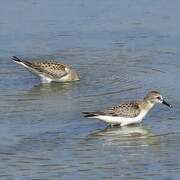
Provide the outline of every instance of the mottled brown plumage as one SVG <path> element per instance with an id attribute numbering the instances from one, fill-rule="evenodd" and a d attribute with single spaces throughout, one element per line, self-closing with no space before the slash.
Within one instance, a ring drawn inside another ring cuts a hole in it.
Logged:
<path id="1" fill-rule="evenodd" d="M 108 123 L 113 124 L 119 124 L 122 126 L 128 125 L 129 124 L 138 123 L 142 121 L 142 120 L 153 106 L 157 103 L 161 103 L 171 107 L 163 98 L 158 91 L 150 91 L 145 97 L 145 98 L 141 100 L 137 100 L 124 103 L 120 104 L 109 109 L 105 111 L 97 112 L 85 112 L 85 117 L 93 118 L 97 118 L 102 120 Z"/>
<path id="2" fill-rule="evenodd" d="M 53 62 L 39 62 L 41 63 L 34 62 L 36 63 L 31 63 L 31 66 L 30 67 L 38 71 L 49 75 L 50 76 L 58 78 L 62 78 L 60 77 L 67 75 L 68 72 L 66 70 L 67 68 L 71 68 L 69 66 L 61 63 Z"/>
<path id="3" fill-rule="evenodd" d="M 128 117 L 133 118 L 139 115 L 140 111 L 141 111 L 140 108 L 140 107 L 137 101 L 133 101 L 125 103 L 124 103 L 113 107 L 107 111 L 107 114 L 114 116 Z"/>
<path id="4" fill-rule="evenodd" d="M 73 69 L 68 65 L 62 63 L 54 62 L 31 62 L 17 58 L 18 57 L 13 56 L 13 60 L 17 63 L 22 65 L 30 71 L 35 74 L 39 76 L 43 80 L 41 81 L 49 82 L 54 81 L 58 82 L 73 81 L 79 80 L 78 76 L 74 69 Z"/>

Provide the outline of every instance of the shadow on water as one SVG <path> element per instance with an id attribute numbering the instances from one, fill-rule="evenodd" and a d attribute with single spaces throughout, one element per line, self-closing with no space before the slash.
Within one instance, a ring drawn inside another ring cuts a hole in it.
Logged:
<path id="1" fill-rule="evenodd" d="M 141 146 L 147 146 L 155 144 L 157 145 L 161 143 L 161 136 L 157 136 L 152 133 L 149 129 L 142 126 L 143 125 L 136 124 L 134 125 L 122 127 L 109 127 L 109 126 L 102 130 L 98 130 L 88 135 L 88 136 L 86 139 L 86 141 L 95 140 L 97 139 L 105 142 L 106 145 L 120 145 L 125 146 L 130 143 L 132 143 L 132 146 L 135 142 L 137 143 Z"/>
<path id="2" fill-rule="evenodd" d="M 103 138 L 107 137 L 122 138 L 140 138 L 150 136 L 151 133 L 150 132 L 147 128 L 145 128 L 140 125 L 135 124 L 135 125 L 121 127 L 119 126 L 114 126 L 112 127 L 108 126 L 104 129 L 100 130 L 98 130 L 90 134 L 89 133 L 88 139 L 95 138 Z"/>
<path id="3" fill-rule="evenodd" d="M 43 84 L 43 83 L 36 85 L 24 94 L 26 95 L 24 96 L 35 96 L 44 95 L 53 94 L 57 94 L 62 93 L 60 94 L 65 94 L 69 91 L 73 89 L 77 84 L 77 82 L 69 82 L 67 83 L 51 83 Z"/>
<path id="4" fill-rule="evenodd" d="M 35 116 L 36 118 L 41 116 L 44 117 L 44 114 L 50 114 L 51 111 L 55 112 L 56 110 L 59 112 L 58 108 L 64 109 L 63 106 L 67 107 L 72 108 L 71 103 L 72 96 L 73 92 L 77 85 L 75 81 L 70 83 L 60 83 L 42 84 L 36 85 L 32 88 L 29 90 L 25 90 L 21 92 L 17 92 L 16 94 L 12 95 L 5 96 L 4 99 L 5 103 L 3 105 L 1 109 L 2 112 L 6 110 L 6 114 L 2 117 L 5 118 L 10 118 L 14 119 L 14 117 L 20 117 L 17 119 L 23 119 L 26 117 L 30 117 Z M 40 116 L 38 115 L 41 114 Z"/>

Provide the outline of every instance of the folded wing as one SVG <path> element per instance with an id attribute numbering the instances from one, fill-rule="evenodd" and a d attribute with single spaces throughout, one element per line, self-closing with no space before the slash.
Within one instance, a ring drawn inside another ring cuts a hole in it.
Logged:
<path id="1" fill-rule="evenodd" d="M 113 107 L 107 111 L 107 114 L 113 116 L 124 117 L 129 118 L 133 118 L 139 115 L 141 111 L 139 106 L 137 102 L 135 101 L 131 101 L 133 102 L 124 103 L 117 106 Z"/>

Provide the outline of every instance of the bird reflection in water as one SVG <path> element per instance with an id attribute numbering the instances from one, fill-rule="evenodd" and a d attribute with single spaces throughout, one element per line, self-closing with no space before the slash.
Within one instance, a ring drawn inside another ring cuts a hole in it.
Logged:
<path id="1" fill-rule="evenodd" d="M 137 143 L 142 146 L 146 146 L 154 144 L 160 144 L 160 141 L 159 136 L 157 136 L 151 133 L 149 129 L 146 128 L 139 124 L 133 124 L 133 125 L 121 127 L 116 126 L 110 127 L 112 126 L 107 126 L 106 128 L 102 130 L 98 130 L 88 135 L 88 136 L 86 140 L 96 140 L 94 139 L 102 140 L 104 145 L 110 145 L 114 144 L 116 145 L 118 144 Z"/>

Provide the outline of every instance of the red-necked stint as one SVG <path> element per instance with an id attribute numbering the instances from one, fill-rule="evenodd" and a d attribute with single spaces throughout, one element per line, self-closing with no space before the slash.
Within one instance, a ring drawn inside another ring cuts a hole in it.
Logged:
<path id="1" fill-rule="evenodd" d="M 85 117 L 92 118 L 96 118 L 104 121 L 112 125 L 118 124 L 121 126 L 125 126 L 130 124 L 139 123 L 142 121 L 142 120 L 153 106 L 157 103 L 160 103 L 168 106 L 169 107 L 173 107 L 165 101 L 160 93 L 156 91 L 150 91 L 145 97 L 143 100 L 137 100 L 126 102 L 102 112 L 83 112 L 85 115 Z"/>
<path id="2" fill-rule="evenodd" d="M 57 62 L 31 62 L 24 60 L 21 59 L 15 56 L 13 56 L 13 61 L 14 61 L 19 64 L 20 64 L 26 68 L 31 72 L 39 76 L 42 81 L 42 82 L 46 83 L 55 82 L 62 82 L 75 81 L 79 80 L 79 78 L 75 70 L 73 69 L 68 65 Z"/>

